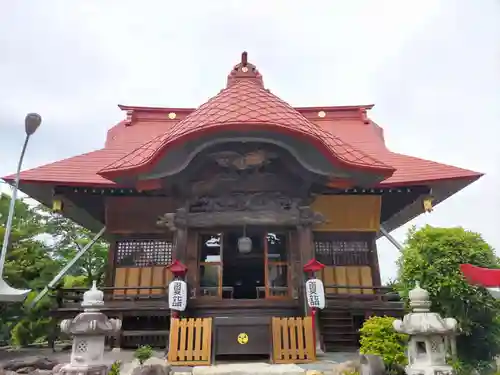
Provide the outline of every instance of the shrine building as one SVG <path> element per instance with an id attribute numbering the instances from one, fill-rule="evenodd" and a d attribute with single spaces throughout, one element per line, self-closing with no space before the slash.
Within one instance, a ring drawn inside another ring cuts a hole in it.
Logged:
<path id="1" fill-rule="evenodd" d="M 358 344 L 357 330 L 369 315 L 403 315 L 403 304 L 382 289 L 376 243 L 382 231 L 388 233 L 430 209 L 478 179 L 481 173 L 393 152 L 385 144 L 383 129 L 367 115 L 373 105 L 292 107 L 265 86 L 263 76 L 243 52 L 241 61 L 231 69 L 221 91 L 198 108 L 118 106 L 124 111 L 124 119 L 109 129 L 102 149 L 21 172 L 20 190 L 95 233 L 105 227 L 104 237 L 109 243 L 108 272 L 104 287 L 106 302 L 103 311 L 109 316 L 124 319 L 118 345 L 132 348 L 140 344 L 166 345 L 171 319 L 167 292 L 172 273 L 168 266 L 175 260 L 186 266 L 185 280 L 188 288 L 187 306 L 181 317 L 226 317 L 226 336 L 241 330 L 238 326 L 247 324 L 249 337 L 245 350 L 252 351 L 254 341 L 251 333 L 265 337 L 271 317 L 297 317 L 309 315 L 304 287 L 307 276 L 303 268 L 312 259 L 326 266 L 315 275 L 324 282 L 327 306 L 318 313 L 317 339 L 325 350 L 355 348 Z M 79 310 L 83 290 L 55 288 L 58 306 L 52 313 L 61 319 L 75 316 Z M 235 345 L 219 343 L 220 348 Z M 4 178 L 11 183 L 14 175 Z"/>

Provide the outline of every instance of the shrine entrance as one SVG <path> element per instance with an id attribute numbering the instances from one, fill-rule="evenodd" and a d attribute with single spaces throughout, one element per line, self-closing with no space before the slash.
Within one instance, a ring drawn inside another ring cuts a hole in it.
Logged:
<path id="1" fill-rule="evenodd" d="M 246 228 L 229 228 L 219 231 L 200 233 L 198 242 L 200 259 L 199 268 L 200 297 L 208 297 L 239 300 L 246 299 L 289 298 L 290 282 L 288 268 L 288 261 L 289 237 L 287 231 L 277 232 L 270 232 L 258 227 L 250 227 Z M 246 246 L 242 246 L 241 241 L 246 242 Z"/>

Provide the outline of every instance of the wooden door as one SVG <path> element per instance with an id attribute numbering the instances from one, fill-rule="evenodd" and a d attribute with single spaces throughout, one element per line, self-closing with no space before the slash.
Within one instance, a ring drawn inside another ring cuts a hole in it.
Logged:
<path id="1" fill-rule="evenodd" d="M 264 245 L 265 283 L 265 294 L 266 298 L 274 298 L 285 299 L 290 298 L 291 280 L 291 276 L 289 264 L 290 251 L 289 250 L 289 233 L 282 231 L 284 232 L 266 232 L 264 240 Z"/>

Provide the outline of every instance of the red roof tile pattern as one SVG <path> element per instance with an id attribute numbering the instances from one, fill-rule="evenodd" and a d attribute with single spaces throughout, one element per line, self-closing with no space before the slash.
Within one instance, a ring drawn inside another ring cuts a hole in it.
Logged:
<path id="1" fill-rule="evenodd" d="M 394 174 L 380 184 L 384 186 L 389 186 L 424 183 L 441 180 L 445 180 L 461 178 L 477 178 L 483 175 L 481 173 L 432 161 L 415 157 L 392 152 L 387 149 L 383 137 L 383 130 L 377 125 L 370 121 L 369 125 L 364 125 L 361 120 L 336 121 L 324 122 L 320 123 L 324 129 L 363 150 L 366 154 L 370 155 L 387 164 L 393 166 L 396 170 Z"/>
<path id="2" fill-rule="evenodd" d="M 143 143 L 141 134 L 154 138 L 163 134 L 166 124 L 161 122 L 147 123 L 139 122 L 132 126 L 124 127 L 119 124 L 114 128 L 113 135 L 118 137 L 113 142 L 113 148 L 106 148 L 38 167 L 21 173 L 21 180 L 25 182 L 35 182 L 65 185 L 86 186 L 117 186 L 117 184 L 100 176 L 98 172 L 105 166 L 119 160 Z M 386 148 L 380 129 L 374 124 L 366 125 L 360 120 L 344 120 L 340 119 L 329 122 L 318 122 L 325 130 L 361 149 L 367 154 L 376 156 L 380 160 L 394 167 L 396 171 L 392 176 L 381 182 L 379 186 L 391 186 L 429 183 L 434 181 L 460 179 L 471 179 L 481 177 L 481 173 L 401 154 L 393 153 Z M 11 175 L 3 178 L 8 181 L 12 181 L 15 177 Z M 142 132 L 143 126 L 148 130 Z"/>
<path id="3" fill-rule="evenodd" d="M 269 129 L 297 135 L 309 140 L 321 147 L 334 163 L 339 163 L 347 167 L 356 168 L 372 169 L 384 175 L 390 175 L 394 172 L 393 168 L 347 143 L 340 138 L 330 133 L 308 120 L 292 107 L 252 80 L 242 79 L 235 82 L 200 107 L 181 121 L 173 125 L 163 134 L 152 139 L 123 158 L 114 162 L 99 172 L 103 176 L 111 176 L 116 173 L 135 170 L 150 164 L 168 148 L 180 142 L 186 141 L 194 136 L 198 137 L 205 133 L 221 130 L 235 129 L 244 131 L 252 129 Z"/>
<path id="4" fill-rule="evenodd" d="M 258 127 L 296 134 L 318 145 L 334 163 L 339 163 L 352 168 L 370 169 L 387 177 L 379 186 L 390 186 L 431 183 L 436 181 L 461 179 L 469 181 L 481 177 L 480 173 L 392 152 L 387 149 L 383 136 L 383 130 L 366 116 L 366 110 L 372 106 L 334 107 L 309 107 L 293 108 L 264 88 L 262 77 L 253 64 L 248 63 L 245 52 L 240 64 L 236 65 L 228 76 L 227 88 L 196 110 L 188 109 L 126 107 L 129 119 L 121 122 L 109 130 L 105 148 L 22 172 L 21 181 L 27 183 L 46 183 L 55 185 L 98 186 L 114 187 L 119 185 L 99 174 L 109 177 L 116 171 L 140 168 L 152 162 L 169 147 L 204 133 L 225 129 L 238 129 L 244 131 Z M 164 114 L 179 111 L 183 114 L 181 120 L 161 119 Z M 323 120 L 312 115 L 318 111 L 327 111 Z M 8 181 L 15 179 L 12 175 L 3 178 Z"/>

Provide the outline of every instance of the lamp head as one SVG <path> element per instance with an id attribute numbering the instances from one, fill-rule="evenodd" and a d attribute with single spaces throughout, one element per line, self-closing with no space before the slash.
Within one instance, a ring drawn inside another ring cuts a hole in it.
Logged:
<path id="1" fill-rule="evenodd" d="M 36 129 L 37 130 L 41 123 L 42 119 L 40 115 L 36 113 L 28 113 L 25 118 L 25 129 L 27 136 L 30 136 L 35 133 Z"/>

